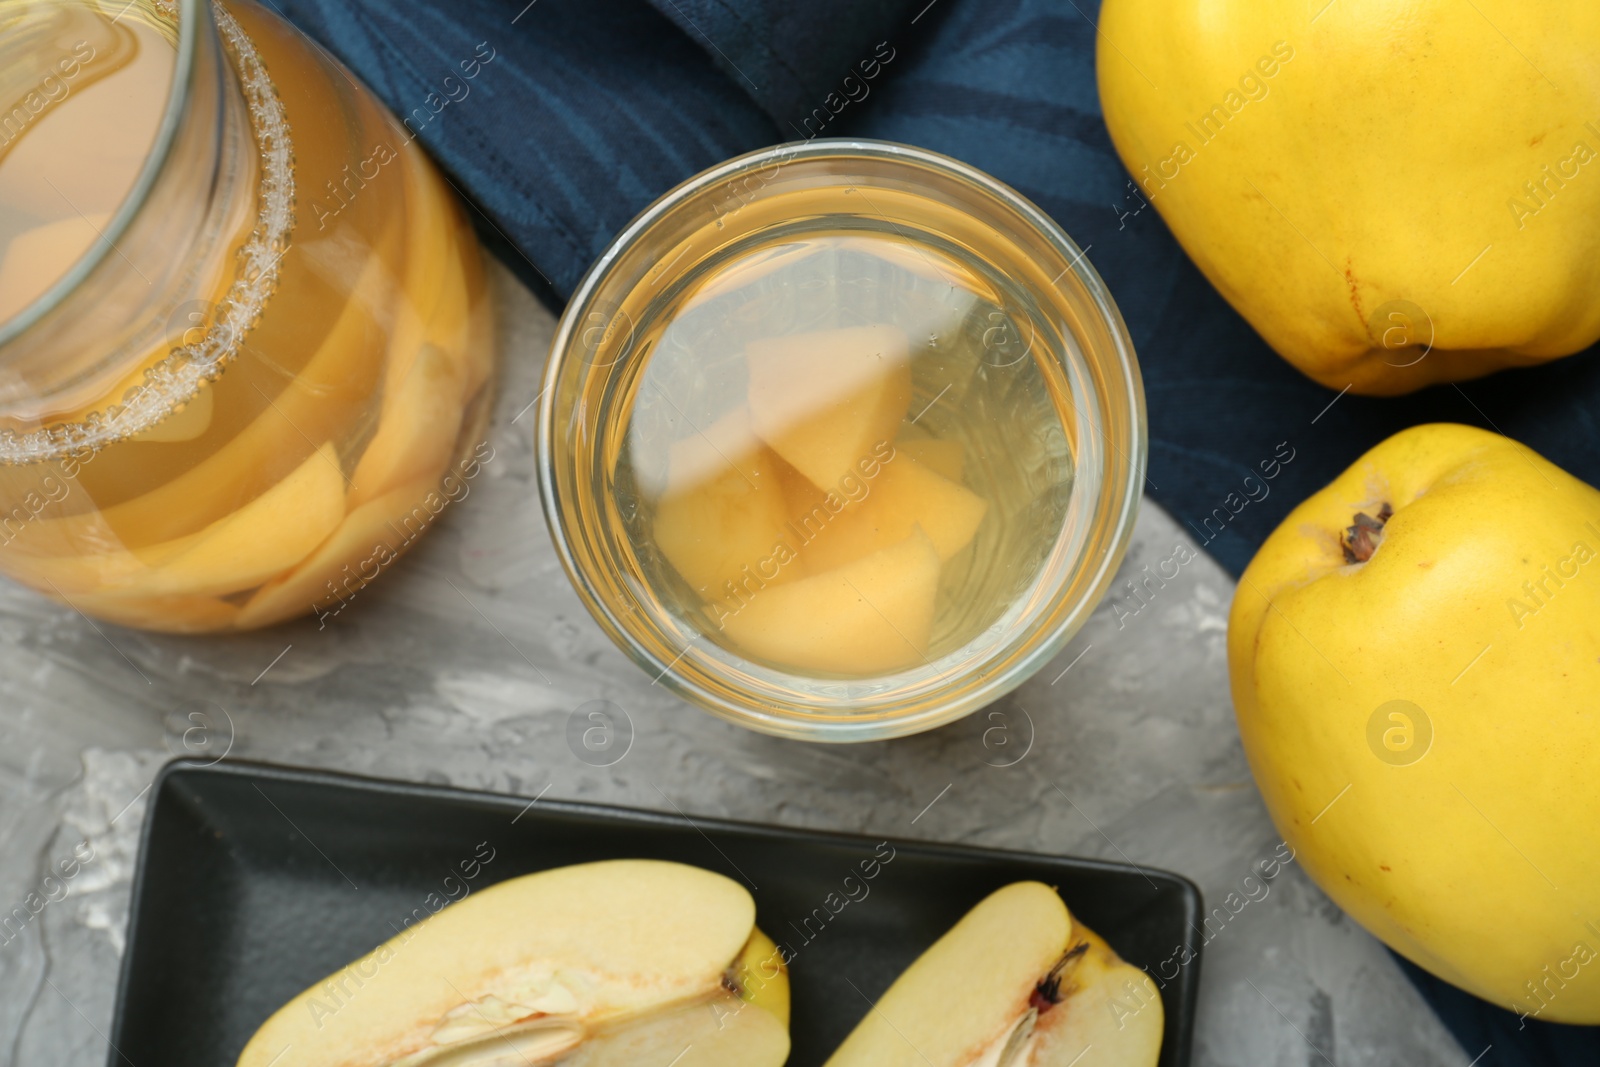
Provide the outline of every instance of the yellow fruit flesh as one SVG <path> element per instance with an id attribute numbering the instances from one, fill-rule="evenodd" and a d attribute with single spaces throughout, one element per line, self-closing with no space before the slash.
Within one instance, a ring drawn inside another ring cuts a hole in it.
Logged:
<path id="1" fill-rule="evenodd" d="M 303 560 L 344 517 L 344 480 L 332 445 L 323 445 L 285 479 L 250 502 L 201 531 L 133 552 L 124 550 L 32 560 L 31 577 L 56 594 L 79 594 L 73 605 L 109 605 L 123 602 L 116 614 L 130 615 L 133 603 L 160 603 L 162 598 L 223 595 L 246 589 Z M 115 544 L 118 537 L 102 525 L 86 527 L 86 540 Z"/>
<path id="2" fill-rule="evenodd" d="M 770 556 L 787 520 L 787 506 L 776 458 L 750 430 L 747 412 L 740 409 L 670 447 L 666 490 L 657 505 L 653 530 L 657 546 L 696 592 L 710 600 L 726 596 L 725 583 L 741 581 L 745 569 Z M 799 576 L 795 567 L 788 566 L 774 571 L 765 581 L 780 583 Z"/>
<path id="3" fill-rule="evenodd" d="M 210 427 L 215 409 L 215 393 L 209 389 L 203 389 L 177 412 L 153 426 L 137 434 L 134 439 L 141 442 L 169 442 L 193 440 L 206 432 Z"/>
<path id="4" fill-rule="evenodd" d="M 349 359 L 367 351 L 365 337 L 373 328 L 367 309 L 385 288 L 384 265 L 376 259 L 368 265 L 341 317 L 305 368 L 253 423 L 191 472 L 125 504 L 64 519 L 44 519 L 25 526 L 15 542 L 19 576 L 47 592 L 96 593 L 72 597 L 81 610 L 127 625 L 150 625 L 158 619 L 164 629 L 203 630 L 232 624 L 246 629 L 304 613 L 314 600 L 264 599 L 242 612 L 207 606 L 195 608 L 169 597 L 182 573 L 150 576 L 149 561 L 169 555 L 171 542 L 105 553 L 97 546 L 133 544 L 192 523 L 198 516 L 217 515 L 214 526 L 251 513 L 249 503 L 236 511 L 239 492 L 281 461 L 268 444 L 326 421 L 320 410 L 351 383 Z M 482 385 L 488 363 L 481 357 L 462 363 L 461 350 L 481 352 L 485 341 L 462 336 L 468 315 L 466 286 L 460 271 L 449 271 L 455 287 L 444 289 L 450 307 L 419 333 L 397 333 L 391 352 L 389 387 L 376 431 L 350 481 L 348 504 L 342 478 L 340 508 L 351 508 L 343 548 L 372 550 L 383 536 L 366 504 L 387 495 L 386 511 L 408 513 L 392 495 L 397 483 L 413 491 L 412 505 L 420 505 L 455 452 L 461 413 L 473 384 Z M 275 540 L 270 528 L 261 530 L 253 550 L 212 552 L 212 583 L 243 589 L 278 575 L 277 591 L 290 581 L 287 570 L 306 556 L 293 554 L 310 534 L 289 533 L 291 543 Z M 151 441 L 183 440 L 195 435 L 195 422 L 210 419 L 212 393 L 205 389 L 185 409 L 137 439 Z M 318 586 L 342 580 L 341 565 L 359 566 L 366 554 L 342 558 L 323 552 Z M 414 260 L 425 265 L 440 257 L 418 244 L 441 235 L 424 229 L 413 238 Z M 301 471 L 317 464 L 331 470 L 326 453 L 302 462 Z M 236 537 L 249 537 L 248 527 L 235 525 Z M 49 553 L 30 558 L 21 553 L 35 548 Z M 63 548 L 85 554 L 61 555 Z"/>
<path id="5" fill-rule="evenodd" d="M 742 651 L 799 669 L 842 674 L 876 674 L 906 668 L 926 661 L 941 563 L 933 544 L 919 528 L 903 541 L 842 567 L 761 591 L 720 619 L 723 631 Z"/>
<path id="6" fill-rule="evenodd" d="M 240 609 L 236 624 L 243 628 L 255 627 L 323 608 L 354 595 L 405 550 L 432 522 L 436 513 L 427 505 L 430 501 L 442 510 L 442 499 L 427 479 L 395 489 L 350 511 L 336 529 L 298 566 L 261 586 Z"/>
<path id="7" fill-rule="evenodd" d="M 828 1060 L 829 1067 L 966 1067 L 1007 1036 L 1025 1010 L 1033 988 L 1065 951 L 1071 931 L 1071 918 L 1055 891 L 1035 881 L 1003 887 L 979 903 L 900 975 Z"/>
<path id="8" fill-rule="evenodd" d="M 921 465 L 905 454 L 884 465 L 881 475 L 870 484 L 866 497 L 846 508 L 803 548 L 802 559 L 814 573 L 841 567 L 904 540 L 919 525 L 932 542 L 941 562 L 947 562 L 971 541 L 986 512 L 988 504 L 976 494 Z"/>
<path id="9" fill-rule="evenodd" d="M 464 368 L 445 351 L 424 343 L 408 372 L 385 397 L 378 429 L 351 478 L 351 507 L 357 507 L 404 483 L 435 475 L 449 463 L 458 447 L 454 430 L 461 418 Z"/>
<path id="10" fill-rule="evenodd" d="M 352 353 L 371 359 L 364 337 L 377 328 L 368 309 L 385 292 L 384 265 L 375 259 L 368 264 L 355 286 L 353 296 L 303 370 L 262 411 L 256 419 L 194 467 L 152 491 L 116 505 L 64 518 L 35 521 L 25 528 L 14 546 L 27 551 L 37 544 L 42 555 L 62 555 L 106 528 L 123 544 L 143 546 L 180 536 L 196 524 L 221 520 L 290 470 L 283 457 L 295 455 L 290 439 L 304 444 L 301 433 L 329 438 L 342 427 L 332 415 L 353 416 L 360 396 L 351 391 L 361 385 L 351 365 Z M 328 403 L 347 399 L 351 407 L 330 413 Z M 94 457 L 90 469 L 103 458 Z"/>
<path id="11" fill-rule="evenodd" d="M 776 452 L 822 490 L 831 492 L 877 444 L 891 441 L 910 403 L 911 387 L 908 340 L 896 327 L 856 327 L 773 338 L 748 345 L 749 403 L 753 428 Z"/>
<path id="12" fill-rule="evenodd" d="M 785 1026 L 768 1013 L 742 1004 L 730 997 L 719 997 L 708 1003 L 687 1004 L 599 1031 L 579 1045 L 572 1054 L 557 1061 L 535 1060 L 531 1067 L 593 1067 L 639 1067 L 658 1063 L 668 1067 L 781 1067 L 788 1057 L 789 1039 Z M 481 1067 L 530 1067 L 524 1059 L 487 1059 Z M 504 1044 L 497 1050 L 491 1046 L 485 1051 L 495 1056 L 504 1051 Z M 476 1064 L 453 1064 L 449 1067 L 480 1067 Z"/>
<path id="13" fill-rule="evenodd" d="M 1156 1067 L 1165 1033 L 1163 1004 L 1156 984 L 1144 971 L 1122 960 L 1098 934 L 1074 919 L 1071 944 L 1088 946 L 1081 956 L 1064 970 L 1060 991 L 1062 1002 L 1038 1016 L 1030 1067 Z"/>
<path id="14" fill-rule="evenodd" d="M 740 652 L 796 670 L 840 674 L 878 674 L 926 663 L 941 566 L 972 542 L 989 504 L 959 483 L 965 460 L 960 442 L 930 438 L 920 427 L 900 427 L 910 396 L 909 360 L 904 335 L 889 327 L 862 327 L 775 338 L 747 346 L 748 402 L 670 446 L 665 482 L 657 497 L 651 535 L 664 557 L 701 598 L 718 635 Z"/>
<path id="15" fill-rule="evenodd" d="M 682 1040 L 665 1050 L 670 1038 L 690 1030 L 705 1039 L 695 1062 L 722 1067 L 779 1067 L 787 1051 L 786 1029 L 775 1013 L 742 1003 L 724 985 L 727 973 L 754 940 L 754 904 L 747 892 L 727 878 L 685 865 L 643 860 L 619 860 L 561 868 L 509 880 L 477 892 L 403 930 L 400 935 L 289 1001 L 259 1029 L 240 1056 L 239 1067 L 266 1067 L 290 1045 L 302 1067 L 383 1067 L 398 1060 L 442 1066 L 493 1062 L 509 1042 L 532 1056 L 562 1049 L 573 1057 L 561 1063 L 619 1067 L 656 1057 L 667 1063 L 684 1049 Z"/>
<path id="16" fill-rule="evenodd" d="M 344 518 L 344 476 L 331 443 L 316 451 L 290 476 L 248 504 L 195 536 L 193 546 L 152 572 L 146 581 L 123 587 L 133 595 L 226 594 L 252 587 L 302 561 Z"/>
<path id="17" fill-rule="evenodd" d="M 1005 1067 L 1155 1067 L 1165 1023 L 1158 991 L 1147 975 L 1121 960 L 1101 938 L 1075 920 L 1053 888 L 1037 882 L 1021 882 L 1002 887 L 980 902 L 900 975 L 830 1058 L 825 1067 L 988 1067 L 1010 1054 Z M 1055 1002 L 1039 1003 L 1035 994 L 1053 983 Z"/>

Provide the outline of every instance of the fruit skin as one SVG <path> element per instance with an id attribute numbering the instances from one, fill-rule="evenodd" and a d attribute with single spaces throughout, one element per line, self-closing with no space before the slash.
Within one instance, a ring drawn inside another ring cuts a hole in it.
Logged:
<path id="1" fill-rule="evenodd" d="M 1326 5 L 1298 0 L 1106 0 L 1100 12 L 1097 66 L 1103 111 L 1114 142 L 1139 188 L 1212 283 L 1277 351 L 1307 375 L 1333 389 L 1389 395 L 1576 353 L 1600 339 L 1600 180 L 1600 67 L 1600 6 L 1589 0 L 1474 0 L 1340 0 Z M 1422 309 L 1411 338 L 1425 343 L 1430 319 L 1436 347 L 1425 359 L 1383 345 L 1406 341 L 1403 320 L 1373 314 L 1393 300 Z"/>
<path id="2" fill-rule="evenodd" d="M 1287 516 L 1243 574 L 1231 611 L 1228 644 L 1233 700 L 1244 748 L 1272 818 L 1308 873 L 1345 911 L 1396 951 L 1446 980 L 1500 1006 L 1560 1022 L 1600 1024 L 1600 849 L 1593 845 L 1600 807 L 1600 493 L 1508 438 L 1468 427 L 1444 424 L 1415 427 L 1387 439 Z M 1373 515 L 1387 501 L 1394 511 L 1370 560 L 1348 564 L 1337 538 L 1357 510 Z M 1413 730 L 1379 709 L 1392 700 L 1410 701 Z"/>
<path id="3" fill-rule="evenodd" d="M 750 939 L 733 966 L 734 978 L 740 998 L 748 1004 L 764 1009 L 785 1026 L 789 1025 L 791 1006 L 787 967 L 775 942 L 758 927 L 753 930 Z"/>

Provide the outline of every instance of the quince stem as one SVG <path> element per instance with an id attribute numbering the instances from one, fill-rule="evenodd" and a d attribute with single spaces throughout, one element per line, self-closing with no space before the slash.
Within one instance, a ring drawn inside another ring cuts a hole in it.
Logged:
<path id="1" fill-rule="evenodd" d="M 1370 559 L 1382 541 L 1384 527 L 1393 514 L 1392 506 L 1387 502 L 1383 502 L 1376 518 L 1363 512 L 1356 512 L 1352 525 L 1346 528 L 1341 537 L 1341 546 L 1346 562 L 1352 564 L 1363 563 Z"/>

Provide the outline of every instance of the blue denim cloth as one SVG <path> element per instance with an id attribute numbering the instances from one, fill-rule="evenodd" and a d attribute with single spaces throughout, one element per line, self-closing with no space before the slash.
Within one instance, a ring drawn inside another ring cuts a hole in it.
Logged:
<path id="1" fill-rule="evenodd" d="M 1094 72 L 1096 0 L 449 0 L 268 0 L 359 73 L 408 124 L 476 208 L 480 232 L 505 262 L 557 309 L 614 233 L 670 186 L 729 156 L 781 141 L 840 135 L 886 138 L 938 150 L 988 170 L 1037 202 L 1083 246 L 1120 304 L 1140 356 L 1148 399 L 1151 451 L 1147 491 L 1235 575 L 1291 507 L 1328 482 L 1362 452 L 1405 425 L 1452 420 L 1493 428 L 1519 439 L 1590 483 L 1600 483 L 1600 363 L 1591 352 L 1538 368 L 1387 400 L 1341 396 L 1307 380 L 1272 352 L 1188 261 L 1154 211 L 1140 201 L 1112 147 L 1100 114 Z M 1600 1030 L 1530 1024 L 1406 968 L 1472 1057 L 1493 1043 L 1478 1067 L 1600 1064 Z M 1275 458 L 1280 472 L 1265 488 L 1246 494 L 1244 479 Z"/>

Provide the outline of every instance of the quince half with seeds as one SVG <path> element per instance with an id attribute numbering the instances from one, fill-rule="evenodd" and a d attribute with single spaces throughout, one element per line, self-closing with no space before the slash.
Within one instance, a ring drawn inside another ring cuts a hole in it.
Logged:
<path id="1" fill-rule="evenodd" d="M 1164 1014 L 1159 992 L 1147 974 L 1123 961 L 1100 937 L 1075 920 L 1054 889 L 1034 881 L 1008 885 L 984 899 L 900 975 L 824 1067 L 1155 1067 L 1164 1035 Z"/>
<path id="2" fill-rule="evenodd" d="M 300 994 L 267 1020 L 245 1048 L 237 1067 L 292 1063 L 300 1067 L 617 1067 L 656 1063 L 690 1067 L 781 1067 L 789 1053 L 787 975 L 777 949 L 754 925 L 754 903 L 743 887 L 718 874 L 682 864 L 621 859 L 561 868 L 504 881 L 450 905 Z"/>

